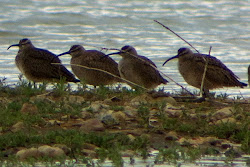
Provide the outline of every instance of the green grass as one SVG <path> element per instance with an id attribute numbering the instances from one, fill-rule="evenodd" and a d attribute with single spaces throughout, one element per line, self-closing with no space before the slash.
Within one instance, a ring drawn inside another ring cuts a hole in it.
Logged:
<path id="1" fill-rule="evenodd" d="M 46 84 L 37 84 L 29 83 L 20 76 L 20 81 L 13 87 L 6 84 L 5 79 L 0 80 L 0 91 L 2 99 L 0 103 L 0 165 L 5 160 L 18 164 L 19 163 L 15 156 L 15 152 L 5 157 L 10 150 L 16 150 L 23 148 L 38 147 L 45 144 L 51 145 L 58 144 L 66 145 L 71 151 L 65 157 L 71 159 L 75 159 L 89 165 L 93 162 L 91 158 L 83 155 L 82 150 L 85 144 L 91 144 L 96 147 L 95 152 L 100 164 L 108 159 L 112 161 L 114 166 L 121 166 L 124 164 L 122 157 L 124 151 L 133 151 L 132 157 L 139 156 L 144 159 L 147 159 L 154 144 L 152 138 L 156 135 L 161 135 L 163 142 L 167 142 L 165 146 L 160 145 L 153 149 L 158 149 L 159 153 L 155 158 L 155 164 L 162 163 L 169 163 L 176 164 L 180 161 L 193 162 L 204 155 L 215 155 L 219 154 L 220 148 L 212 146 L 194 147 L 190 144 L 180 146 L 179 141 L 165 141 L 164 135 L 171 131 L 176 132 L 179 137 L 191 138 L 202 137 L 216 137 L 220 139 L 224 139 L 241 145 L 240 148 L 244 153 L 249 154 L 250 146 L 249 120 L 250 114 L 248 107 L 241 104 L 235 103 L 231 105 L 233 109 L 233 117 L 239 122 L 235 123 L 228 122 L 217 124 L 211 123 L 212 114 L 220 108 L 205 102 L 200 104 L 184 102 L 178 103 L 177 106 L 182 106 L 180 117 L 173 118 L 166 114 L 165 108 L 168 104 L 166 102 L 142 103 L 136 108 L 136 116 L 128 116 L 128 120 L 124 121 L 122 127 L 118 124 L 107 126 L 104 132 L 93 132 L 87 133 L 83 132 L 76 126 L 65 126 L 72 122 L 82 120 L 81 116 L 84 108 L 88 108 L 93 101 L 104 101 L 113 97 L 117 97 L 121 101 L 110 102 L 109 109 L 115 112 L 120 111 L 124 112 L 126 108 L 124 104 L 128 104 L 134 97 L 142 95 L 145 92 L 139 89 L 133 90 L 120 85 L 111 87 L 106 86 L 102 86 L 95 89 L 88 89 L 86 85 L 78 85 L 77 89 L 73 91 L 70 85 L 62 81 L 53 85 L 52 93 L 47 95 Z M 38 159 L 31 158 L 27 159 L 27 163 L 33 165 L 38 161 L 47 162 L 52 165 L 56 160 L 48 157 Z M 21 110 L 24 103 L 28 103 L 37 107 L 37 111 L 33 113 L 22 113 Z M 12 126 L 19 122 L 23 122 L 23 128 L 19 131 L 14 132 Z M 72 95 L 80 96 L 85 99 L 81 102 L 72 102 L 70 99 Z M 60 121 L 62 123 L 57 125 L 47 125 L 50 120 Z M 92 113 L 90 108 L 91 117 L 98 117 L 98 113 Z M 150 123 L 151 117 L 156 121 L 156 125 Z M 193 113 L 196 115 L 195 120 L 189 113 Z M 219 100 L 227 98 L 224 94 Z M 138 128 L 138 132 L 134 132 L 135 128 Z M 62 121 L 62 117 L 67 118 Z M 132 134 L 132 138 L 127 136 Z M 153 108 L 154 114 L 151 113 Z M 63 163 L 62 159 L 58 160 Z"/>

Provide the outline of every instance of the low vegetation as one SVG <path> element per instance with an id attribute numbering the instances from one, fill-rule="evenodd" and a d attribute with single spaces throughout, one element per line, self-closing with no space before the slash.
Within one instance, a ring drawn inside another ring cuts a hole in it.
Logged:
<path id="1" fill-rule="evenodd" d="M 152 150 L 156 150 L 159 152 L 154 157 L 154 164 L 160 164 L 165 163 L 176 164 L 179 162 L 193 162 L 206 155 L 220 155 L 230 149 L 236 144 L 240 146 L 236 150 L 240 156 L 244 154 L 250 154 L 250 104 L 242 100 L 236 100 L 228 99 L 226 95 L 220 96 L 213 102 L 208 101 L 200 103 L 178 101 L 174 104 L 161 100 L 149 102 L 139 101 L 133 105 L 131 101 L 137 97 L 143 97 L 146 93 L 138 89 L 135 91 L 120 85 L 112 87 L 108 87 L 90 88 L 83 84 L 79 84 L 77 88 L 72 89 L 70 84 L 58 83 L 51 85 L 46 83 L 40 84 L 33 84 L 26 81 L 20 77 L 20 81 L 15 85 L 8 85 L 3 78 L 0 82 L 0 164 L 8 163 L 8 165 L 27 163 L 31 165 L 40 162 L 52 164 L 58 162 L 64 163 L 66 159 L 91 166 L 94 159 L 98 159 L 97 163 L 101 163 L 108 159 L 112 161 L 114 166 L 123 166 L 123 157 L 130 157 L 132 165 L 134 162 L 134 158 L 139 157 L 146 159 L 151 155 Z M 57 157 L 29 157 L 21 160 L 15 155 L 19 151 L 26 148 L 38 147 L 43 145 L 63 145 L 67 151 L 64 150 L 65 155 Z M 82 129 L 82 123 L 90 119 L 100 119 L 104 127 L 102 130 L 94 130 L 87 131 Z M 214 113 L 225 107 L 230 107 L 232 112 L 229 119 L 226 121 L 222 119 L 214 120 Z M 111 121 L 104 122 L 109 119 L 109 110 L 118 115 Z M 176 112 L 178 110 L 179 114 L 175 115 L 167 114 L 166 107 Z M 100 102 L 104 107 L 95 109 L 93 105 L 96 102 Z M 238 157 L 236 154 L 228 154 L 228 161 Z M 81 97 L 83 100 L 72 101 L 72 97 Z"/>

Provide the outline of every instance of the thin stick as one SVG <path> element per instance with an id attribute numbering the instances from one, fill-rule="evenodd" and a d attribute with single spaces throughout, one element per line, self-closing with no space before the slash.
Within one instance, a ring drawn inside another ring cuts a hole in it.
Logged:
<path id="1" fill-rule="evenodd" d="M 121 51 L 121 50 L 114 48 L 104 48 L 102 47 L 100 51 L 104 50 L 108 51 L 106 50 L 112 50 Z"/>
<path id="2" fill-rule="evenodd" d="M 162 26 L 174 34 L 185 42 L 195 50 L 197 50 L 195 51 L 199 53 L 199 51 L 195 48 L 188 42 L 183 38 L 172 30 L 168 27 L 156 20 L 154 20 L 154 21 Z"/>
<path id="3" fill-rule="evenodd" d="M 209 56 L 211 56 L 211 52 L 212 46 L 210 46 L 209 52 Z"/>
<path id="4" fill-rule="evenodd" d="M 203 56 L 203 58 L 206 63 L 204 69 L 202 80 L 201 85 L 200 91 L 200 95 L 201 97 L 204 92 L 203 87 L 204 89 L 204 82 L 206 74 L 208 64 L 208 60 L 206 60 Z M 211 45 L 209 51 L 209 57 L 211 52 L 212 47 Z"/>
<path id="5" fill-rule="evenodd" d="M 83 65 L 75 64 L 71 64 L 69 65 L 73 66 L 71 65 L 81 67 L 86 69 L 99 71 L 102 72 L 103 72 L 112 76 L 116 78 L 118 78 L 122 80 L 132 84 L 146 90 L 148 90 L 148 89 L 137 84 L 125 79 L 115 75 L 107 71 L 101 69 L 89 67 Z M 52 64 L 61 65 L 61 63 L 50 63 Z M 66 64 L 64 65 L 68 65 L 70 64 Z"/>

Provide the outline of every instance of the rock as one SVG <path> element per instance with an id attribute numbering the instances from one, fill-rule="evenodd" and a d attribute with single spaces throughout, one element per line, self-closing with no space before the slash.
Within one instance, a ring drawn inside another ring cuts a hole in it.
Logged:
<path id="1" fill-rule="evenodd" d="M 164 110 L 167 115 L 172 118 L 179 118 L 182 114 L 182 110 L 177 109 L 173 109 L 165 107 L 165 109 Z"/>
<path id="2" fill-rule="evenodd" d="M 217 125 L 222 123 L 226 124 L 224 123 L 236 123 L 236 119 L 234 118 L 223 118 L 225 119 L 218 120 L 214 123 Z"/>
<path id="3" fill-rule="evenodd" d="M 95 151 L 86 149 L 82 149 L 81 152 L 83 155 L 94 158 L 97 157 L 97 153 Z"/>
<path id="4" fill-rule="evenodd" d="M 120 102 L 121 100 L 121 99 L 115 96 L 109 99 L 105 99 L 104 102 L 105 103 L 109 103 L 107 104 L 114 102 Z"/>
<path id="5" fill-rule="evenodd" d="M 98 117 L 100 121 L 106 125 L 114 125 L 118 123 L 116 122 L 114 116 L 113 118 L 112 113 L 115 111 L 111 110 L 106 110 L 108 111 L 102 112 L 100 113 Z"/>
<path id="6" fill-rule="evenodd" d="M 69 119 L 68 116 L 69 115 L 65 115 L 61 117 L 62 122 L 63 121 L 67 121 Z"/>
<path id="7" fill-rule="evenodd" d="M 57 125 L 57 124 L 56 120 L 48 120 L 46 124 L 46 127 L 49 127 Z"/>
<path id="8" fill-rule="evenodd" d="M 178 107 L 174 106 L 171 104 L 167 104 L 164 109 L 164 111 L 168 116 L 169 117 L 173 118 L 177 118 L 181 116 L 183 112 L 182 107 Z"/>
<path id="9" fill-rule="evenodd" d="M 184 136 L 182 139 L 181 137 L 178 141 L 181 146 L 196 146 L 197 148 L 197 146 L 202 144 L 204 139 L 202 138 L 188 139 L 187 140 Z"/>
<path id="10" fill-rule="evenodd" d="M 13 132 L 17 132 L 24 129 L 24 123 L 22 122 L 18 122 L 12 126 L 11 131 Z"/>
<path id="11" fill-rule="evenodd" d="M 81 128 L 80 126 L 80 130 L 84 131 L 84 132 L 99 131 L 104 131 L 105 129 L 104 125 L 103 124 L 100 120 L 93 118 L 95 119 L 90 119 L 83 122 Z"/>
<path id="12" fill-rule="evenodd" d="M 16 153 L 16 157 L 22 160 L 26 160 L 25 159 L 33 157 L 34 158 L 38 158 L 40 155 L 41 157 L 41 155 L 37 148 L 31 148 L 29 149 L 25 149 L 21 150 Z"/>
<path id="13" fill-rule="evenodd" d="M 103 111 L 103 110 L 107 110 L 109 107 L 110 106 L 106 104 L 102 104 L 104 103 L 100 101 L 94 101 L 96 102 L 92 102 L 89 107 L 84 108 L 83 111 L 90 111 L 94 113 L 99 113 Z"/>
<path id="14" fill-rule="evenodd" d="M 191 119 L 195 121 L 199 119 L 198 118 L 197 114 L 191 114 L 189 115 Z"/>
<path id="15" fill-rule="evenodd" d="M 137 107 L 141 105 L 141 104 L 145 104 L 148 103 L 148 98 L 150 97 L 145 94 L 144 94 L 140 96 L 137 96 L 130 101 L 130 105 L 134 107 Z"/>
<path id="16" fill-rule="evenodd" d="M 176 132 L 172 131 L 168 132 L 165 136 L 165 140 L 170 141 L 174 141 L 178 140 L 178 137 Z"/>
<path id="17" fill-rule="evenodd" d="M 65 156 L 65 154 L 63 150 L 61 148 L 57 147 L 52 147 L 48 145 L 42 145 L 44 146 L 40 146 L 38 149 L 38 150 L 42 156 L 51 157 L 53 158 L 58 157 Z"/>
<path id="18" fill-rule="evenodd" d="M 124 111 L 123 111 L 127 116 L 131 117 L 135 117 L 137 114 L 137 109 L 134 108 L 130 106 L 126 105 L 124 108 Z"/>
<path id="19" fill-rule="evenodd" d="M 30 100 L 31 102 L 40 101 L 46 102 L 50 104 L 55 104 L 56 103 L 55 100 L 53 100 L 51 96 L 48 96 L 52 93 L 50 91 L 48 94 L 44 94 L 35 96 L 30 98 Z"/>
<path id="20" fill-rule="evenodd" d="M 22 113 L 33 114 L 37 114 L 38 113 L 38 109 L 36 105 L 29 103 L 24 103 L 22 106 L 21 111 Z"/>
<path id="21" fill-rule="evenodd" d="M 134 141 L 136 137 L 135 137 L 131 134 L 129 134 L 127 135 L 130 140 L 130 141 Z"/>
<path id="22" fill-rule="evenodd" d="M 131 100 L 130 103 L 132 106 L 137 107 L 144 103 L 144 104 L 147 103 L 152 103 L 167 102 L 165 103 L 170 104 L 175 105 L 176 103 L 175 99 L 173 97 L 167 96 L 151 96 L 153 95 L 146 93 L 148 94 L 144 94 L 136 97 Z"/>
<path id="23" fill-rule="evenodd" d="M 126 114 L 121 111 L 117 111 L 119 112 L 113 112 L 112 115 L 115 120 L 115 121 L 120 123 L 121 122 L 125 122 L 127 119 Z"/>
<path id="24" fill-rule="evenodd" d="M 152 102 L 158 103 L 156 102 L 162 102 L 160 103 L 164 102 L 168 104 L 175 105 L 177 104 L 176 100 L 172 97 L 168 96 L 170 97 L 162 97 L 154 98 L 153 97 Z"/>
<path id="25" fill-rule="evenodd" d="M 230 117 L 233 115 L 233 108 L 231 107 L 228 107 L 221 109 L 217 111 L 213 114 L 211 119 L 213 120 L 211 121 L 215 121 Z"/>
<path id="26" fill-rule="evenodd" d="M 63 150 L 65 154 L 69 154 L 71 150 L 71 149 L 66 146 L 67 145 L 61 144 L 54 144 L 53 147 L 57 147 Z"/>
<path id="27" fill-rule="evenodd" d="M 126 114 L 121 111 L 118 111 L 116 112 L 112 110 L 107 110 L 107 111 L 100 113 L 98 117 L 99 117 L 99 118 L 102 122 L 103 123 L 106 125 L 114 125 L 122 123 L 124 124 L 127 118 Z"/>
<path id="28" fill-rule="evenodd" d="M 84 112 L 81 112 L 81 118 L 84 119 L 90 119 L 92 116 L 92 114 L 86 111 L 82 111 Z"/>
<path id="29" fill-rule="evenodd" d="M 64 100 L 69 102 L 70 103 L 74 103 L 81 104 L 85 102 L 85 101 L 84 97 L 81 96 L 71 95 L 67 97 L 64 97 Z"/>
<path id="30" fill-rule="evenodd" d="M 84 143 L 82 148 L 90 150 L 94 150 L 100 148 L 96 146 L 96 145 L 88 143 Z"/>

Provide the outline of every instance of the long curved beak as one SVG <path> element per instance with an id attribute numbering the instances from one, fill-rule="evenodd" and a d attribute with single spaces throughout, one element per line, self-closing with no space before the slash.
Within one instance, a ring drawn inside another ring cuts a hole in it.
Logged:
<path id="1" fill-rule="evenodd" d="M 21 46 L 18 44 L 15 44 L 11 45 L 6 49 L 9 50 L 9 48 L 10 48 L 14 46 Z"/>
<path id="2" fill-rule="evenodd" d="M 115 53 L 111 53 L 101 57 L 101 59 L 107 57 L 111 55 L 118 54 L 122 53 L 120 52 L 113 52 Z"/>
<path id="3" fill-rule="evenodd" d="M 177 56 L 174 56 L 166 60 L 163 64 L 163 66 L 169 61 L 176 58 L 179 58 L 179 55 L 175 55 Z"/>
<path id="4" fill-rule="evenodd" d="M 120 54 L 122 52 L 116 52 L 108 54 L 106 56 L 117 54 Z"/>
<path id="5" fill-rule="evenodd" d="M 70 54 L 70 51 L 69 51 L 62 53 L 56 56 L 58 57 L 66 54 Z"/>

